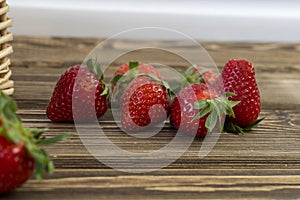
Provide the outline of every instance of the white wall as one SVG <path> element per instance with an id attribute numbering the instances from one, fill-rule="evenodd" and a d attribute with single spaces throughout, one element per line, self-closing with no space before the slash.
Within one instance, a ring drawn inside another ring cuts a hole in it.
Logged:
<path id="1" fill-rule="evenodd" d="M 14 25 L 12 30 L 15 35 L 67 36 L 80 37 L 97 37 L 99 38 L 108 37 L 121 31 L 133 28 L 149 26 L 162 27 L 174 29 L 182 32 L 198 40 L 213 41 L 241 41 L 280 42 L 300 42 L 300 1 L 292 0 L 276 0 L 268 1 L 250 0 L 246 1 L 238 0 L 173 0 L 169 1 L 165 0 L 6 0 L 12 9 L 9 14 L 14 20 Z M 160 39 L 164 39 L 169 36 L 158 34 L 133 36 Z"/>

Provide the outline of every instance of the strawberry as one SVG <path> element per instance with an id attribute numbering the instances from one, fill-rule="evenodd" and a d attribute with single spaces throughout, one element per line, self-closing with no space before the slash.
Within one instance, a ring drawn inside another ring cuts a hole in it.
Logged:
<path id="1" fill-rule="evenodd" d="M 201 66 L 195 66 L 197 65 L 189 67 L 186 71 L 184 71 L 183 75 L 187 80 L 190 83 L 204 83 L 212 86 L 215 82 L 217 79 L 217 74 L 213 71 Z"/>
<path id="2" fill-rule="evenodd" d="M 1 161 L 0 168 L 0 194 L 3 193 L 9 192 L 18 187 L 28 180 L 31 176 L 34 170 L 34 158 L 30 156 L 25 148 L 25 145 L 23 141 L 16 144 L 11 142 L 7 140 L 4 136 L 0 135 L 0 163 Z"/>
<path id="3" fill-rule="evenodd" d="M 220 132 L 222 130 L 223 126 L 222 122 L 226 114 L 227 115 L 234 116 L 232 108 L 239 102 L 235 102 L 227 100 L 228 96 L 233 95 L 230 93 L 226 93 L 219 95 L 213 88 L 209 88 L 206 84 L 202 83 L 195 83 L 188 86 L 179 92 L 176 96 L 173 102 L 171 109 L 171 114 L 170 118 L 171 124 L 182 132 L 199 137 L 205 137 L 207 133 L 212 132 L 215 128 L 219 128 Z"/>
<path id="4" fill-rule="evenodd" d="M 113 94 L 112 97 L 112 102 L 117 102 L 117 106 L 121 105 L 121 121 L 123 130 L 131 132 L 143 129 L 150 126 L 157 124 L 165 120 L 169 112 L 170 103 L 169 96 L 169 86 L 162 80 L 160 74 L 157 69 L 150 65 L 146 64 L 140 64 L 136 61 L 130 61 L 129 64 L 124 64 L 119 67 L 111 81 Z"/>
<path id="5" fill-rule="evenodd" d="M 170 109 L 169 91 L 167 83 L 160 80 L 154 75 L 139 75 L 133 79 L 126 88 L 122 96 L 121 101 L 121 112 L 122 114 L 121 119 L 122 127 L 124 131 L 136 131 L 159 123 L 164 121 L 167 117 Z"/>
<path id="6" fill-rule="evenodd" d="M 35 168 L 36 177 L 40 179 L 44 172 L 53 172 L 54 166 L 52 161 L 45 150 L 41 149 L 41 145 L 47 144 L 62 140 L 69 136 L 68 134 L 61 135 L 54 138 L 47 139 L 43 137 L 41 137 L 43 132 L 41 130 L 24 128 L 20 119 L 15 113 L 17 109 L 17 104 L 10 98 L 0 91 L 0 194 L 11 192 L 11 191 L 20 186 L 30 178 Z"/>
<path id="7" fill-rule="evenodd" d="M 217 87 L 222 88 L 222 92 L 231 92 L 236 94 L 233 96 L 229 97 L 230 100 L 235 101 L 241 101 L 238 105 L 233 108 L 236 117 L 227 117 L 225 129 L 228 131 L 237 133 L 249 130 L 257 125 L 262 119 L 257 120 L 261 109 L 260 96 L 259 90 L 255 78 L 255 71 L 253 65 L 249 61 L 243 60 L 229 60 L 226 64 L 217 83 Z"/>
<path id="8" fill-rule="evenodd" d="M 156 68 L 151 65 L 147 64 L 139 63 L 136 61 L 130 61 L 129 64 L 126 63 L 120 66 L 119 67 L 115 72 L 113 77 L 111 81 L 111 91 L 113 92 L 116 85 L 119 80 L 124 76 L 129 76 L 129 81 L 128 79 L 126 84 L 125 82 L 125 88 L 133 78 L 135 76 L 139 74 L 151 74 L 155 75 L 158 79 L 161 79 L 160 73 L 158 72 Z M 118 88 L 119 90 L 121 89 L 119 88 Z M 134 74 L 133 72 L 134 70 Z"/>
<path id="9" fill-rule="evenodd" d="M 107 111 L 108 107 L 108 102 L 107 98 L 108 94 L 108 89 L 105 84 L 103 80 L 103 75 L 100 68 L 100 64 L 96 63 L 98 62 L 91 59 L 87 63 L 87 67 L 75 66 L 70 67 L 60 78 L 55 87 L 49 104 L 47 108 L 47 116 L 51 121 L 56 122 L 73 122 L 74 120 L 73 116 L 77 115 L 76 116 L 76 120 L 79 122 L 83 122 L 90 121 L 95 119 L 95 114 L 97 118 L 102 116 Z M 75 80 L 76 82 L 76 96 L 73 97 L 73 91 L 75 88 Z M 76 101 L 76 107 L 72 107 L 74 98 Z M 89 109 L 91 105 L 95 105 L 95 109 Z"/>

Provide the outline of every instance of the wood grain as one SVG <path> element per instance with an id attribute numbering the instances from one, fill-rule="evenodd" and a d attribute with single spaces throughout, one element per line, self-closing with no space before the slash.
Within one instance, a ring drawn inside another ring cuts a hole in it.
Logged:
<path id="1" fill-rule="evenodd" d="M 240 136 L 226 133 L 222 133 L 217 143 L 209 154 L 204 159 L 199 159 L 198 153 L 203 141 L 195 140 L 186 152 L 172 164 L 160 170 L 148 173 L 134 174 L 118 171 L 110 168 L 98 161 L 86 150 L 79 137 L 73 124 L 65 123 L 54 124 L 49 121 L 45 115 L 45 110 L 54 86 L 60 75 L 69 65 L 80 64 L 92 49 L 103 40 L 99 39 L 58 38 L 15 37 L 13 45 L 15 51 L 12 58 L 13 77 L 16 89 L 13 97 L 17 100 L 20 109 L 18 113 L 27 127 L 47 128 L 46 136 L 52 136 L 65 132 L 74 132 L 73 136 L 66 141 L 47 147 L 48 152 L 53 156 L 57 171 L 51 175 L 46 175 L 44 180 L 38 181 L 33 178 L 15 192 L 2 198 L 7 199 L 109 199 L 251 199 L 300 199 L 300 193 L 300 93 L 297 87 L 300 83 L 300 44 L 244 43 L 226 43 L 206 42 L 201 44 L 206 50 L 220 69 L 229 58 L 243 58 L 252 61 L 255 66 L 257 79 L 262 97 L 262 108 L 261 117 L 265 117 L 264 121 L 253 131 Z M 170 141 L 176 132 L 167 121 L 162 131 L 150 139 L 135 139 L 127 136 L 117 128 L 110 111 L 100 119 L 100 123 L 105 130 L 105 134 L 117 145 L 129 151 L 151 151 L 162 147 Z M 190 65 L 186 61 L 167 52 L 157 51 L 148 49 L 134 52 L 120 57 L 111 64 L 106 72 L 108 80 L 117 66 L 133 58 L 141 58 L 146 61 L 164 63 L 176 69 L 183 69 Z M 124 49 L 143 45 L 147 46 L 149 42 L 141 41 L 115 41 L 108 48 L 108 54 Z M 181 51 L 188 52 L 191 57 L 197 56 L 191 47 L 184 42 L 166 42 L 170 47 L 177 48 Z M 91 131 L 87 136 L 93 138 L 96 133 Z M 127 162 L 117 157 L 107 159 L 120 159 L 119 162 Z"/>

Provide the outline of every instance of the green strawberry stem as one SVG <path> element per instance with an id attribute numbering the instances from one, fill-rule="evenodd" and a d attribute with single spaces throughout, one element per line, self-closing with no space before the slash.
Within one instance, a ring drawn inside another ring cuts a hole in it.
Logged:
<path id="1" fill-rule="evenodd" d="M 220 133 L 223 129 L 222 119 L 227 115 L 228 116 L 234 117 L 234 114 L 233 107 L 240 103 L 239 101 L 232 101 L 228 100 L 228 97 L 234 95 L 234 93 L 223 93 L 223 94 L 216 98 L 196 101 L 194 104 L 194 109 L 195 109 L 199 110 L 199 114 L 198 112 L 192 120 L 196 120 L 204 117 L 207 116 L 205 124 L 206 129 L 207 128 L 208 133 L 212 132 L 217 125 L 218 124 L 219 129 Z"/>
<path id="2" fill-rule="evenodd" d="M 1 123 L 0 130 L 0 134 L 2 135 L 10 141 L 14 143 L 18 143 L 23 141 L 26 149 L 30 156 L 34 158 L 35 162 L 36 171 L 35 172 L 37 179 L 41 179 L 43 173 L 48 172 L 50 173 L 54 171 L 54 166 L 53 162 L 45 150 L 40 147 L 43 145 L 49 144 L 63 140 L 67 138 L 71 135 L 70 133 L 57 136 L 52 138 L 46 138 L 41 136 L 44 131 L 36 129 L 24 128 L 22 124 L 21 120 L 16 114 L 17 109 L 17 105 L 15 101 L 10 97 L 6 95 L 0 91 L 0 119 Z"/>

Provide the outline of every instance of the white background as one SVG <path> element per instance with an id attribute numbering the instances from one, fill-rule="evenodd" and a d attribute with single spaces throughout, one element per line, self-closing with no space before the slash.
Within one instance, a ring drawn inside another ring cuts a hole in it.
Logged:
<path id="1" fill-rule="evenodd" d="M 242 41 L 273 42 L 300 42 L 300 1 L 294 0 L 276 0 L 268 1 L 250 0 L 246 1 L 238 0 L 173 0 L 169 1 L 165 0 L 6 0 L 10 6 L 10 11 L 9 16 L 15 21 L 12 30 L 13 34 L 18 35 L 59 36 L 65 37 L 69 36 L 76 37 L 95 37 L 99 38 L 108 37 L 121 31 L 133 28 L 144 27 L 162 27 L 174 29 L 184 33 L 198 40 L 209 41 Z M 168 36 L 152 34 L 154 35 L 134 36 L 136 38 L 141 37 L 144 39 L 175 39 L 177 38 L 167 38 Z"/>

